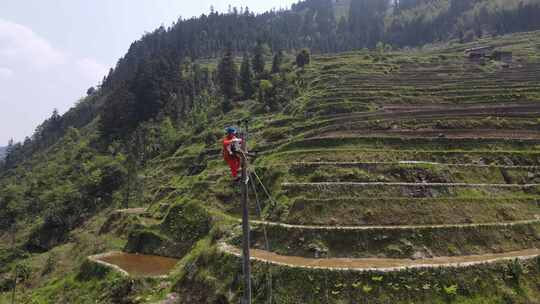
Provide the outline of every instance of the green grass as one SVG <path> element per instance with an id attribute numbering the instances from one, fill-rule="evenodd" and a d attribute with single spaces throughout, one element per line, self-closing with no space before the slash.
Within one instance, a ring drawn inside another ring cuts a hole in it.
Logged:
<path id="1" fill-rule="evenodd" d="M 290 197 L 305 197 L 313 199 L 342 198 L 368 198 L 372 197 L 387 198 L 460 198 L 464 199 L 471 198 L 500 198 L 523 197 L 540 194 L 540 187 L 537 186 L 525 188 L 517 187 L 507 188 L 496 185 L 476 186 L 467 186 L 463 185 L 451 186 L 435 184 L 437 185 L 407 184 L 403 185 L 399 184 L 351 184 L 347 183 L 341 183 L 319 184 L 315 183 L 303 184 L 287 184 L 283 186 L 284 194 Z"/>
<path id="2" fill-rule="evenodd" d="M 482 226 L 419 228 L 401 229 L 397 228 L 350 230 L 332 230 L 274 226 L 266 226 L 268 238 L 272 251 L 282 255 L 299 256 L 311 258 L 319 257 L 342 258 L 373 258 L 378 257 L 401 258 L 411 258 L 418 254 L 430 256 L 451 256 L 472 255 L 516 251 L 531 248 L 536 248 L 540 243 L 537 236 L 540 232 L 540 223 L 525 223 L 511 226 Z M 253 246 L 264 250 L 264 236 L 261 228 L 254 228 L 252 235 Z M 232 243 L 239 245 L 241 239 L 235 238 Z"/>
<path id="3" fill-rule="evenodd" d="M 357 164 L 353 163 L 335 164 L 305 164 L 299 163 L 290 165 L 289 175 L 285 179 L 289 182 L 379 182 L 438 183 L 507 184 L 531 184 L 540 181 L 540 177 L 537 173 L 537 168 L 515 168 L 487 167 L 466 167 L 430 164 L 402 164 L 398 163 L 388 164 Z"/>
<path id="4" fill-rule="evenodd" d="M 349 226 L 372 225 L 418 225 L 451 224 L 486 223 L 528 220 L 535 219 L 540 212 L 539 197 L 516 197 L 509 198 L 488 198 L 484 197 L 459 199 L 439 198 L 371 198 L 353 198 L 309 199 L 299 198 L 292 201 L 284 214 L 269 214 L 271 220 L 300 225 L 334 225 Z"/>
<path id="5" fill-rule="evenodd" d="M 412 303 L 427 304 L 493 304 L 516 303 L 535 303 L 540 295 L 536 286 L 539 280 L 539 259 L 519 263 L 519 267 L 524 273 L 517 279 L 512 276 L 515 262 L 506 262 L 462 268 L 432 269 L 412 269 L 399 272 L 382 273 L 375 271 L 364 272 L 344 271 L 334 271 L 314 269 L 298 269 L 261 263 L 254 263 L 253 271 L 255 303 L 265 303 L 269 296 L 266 283 L 271 273 L 272 283 L 272 294 L 275 302 L 287 304 L 306 303 L 320 304 L 327 303 L 337 304 L 354 302 L 361 303 L 367 302 L 381 304 L 385 303 L 408 304 Z M 198 260 L 194 265 L 219 280 L 230 283 L 233 279 L 231 272 L 240 271 L 240 262 L 238 258 L 214 252 L 210 257 Z M 231 302 L 235 302 L 241 294 L 241 282 L 229 284 L 230 290 L 220 290 L 220 294 Z M 198 294 L 205 285 L 200 283 L 198 278 L 182 280 L 182 286 L 197 286 L 193 290 Z M 228 291 L 233 291 L 234 297 L 227 296 Z M 187 297 L 190 290 L 182 290 Z M 212 299 L 217 297 L 212 293 Z"/>
<path id="6" fill-rule="evenodd" d="M 414 150 L 423 151 L 428 150 L 451 151 L 469 151 L 482 150 L 503 151 L 507 150 L 522 151 L 531 151 L 540 150 L 540 140 L 521 140 L 499 139 L 485 139 L 465 138 L 461 139 L 433 138 L 416 138 L 382 137 L 330 137 L 326 138 L 316 138 L 294 141 L 281 147 L 279 151 L 287 151 L 304 149 L 325 148 L 331 149 L 334 148 L 348 148 L 381 149 L 379 150 L 392 149 Z"/>
<path id="7" fill-rule="evenodd" d="M 265 157 L 257 162 L 261 165 L 272 165 L 276 163 L 299 162 L 317 162 L 321 161 L 336 162 L 388 162 L 411 161 L 422 161 L 459 164 L 462 163 L 471 163 L 495 165 L 539 165 L 540 152 L 532 151 L 500 151 L 486 150 L 464 151 L 425 150 L 403 149 L 389 149 L 379 150 L 368 148 L 341 148 L 322 148 L 300 149 L 274 153 Z"/>

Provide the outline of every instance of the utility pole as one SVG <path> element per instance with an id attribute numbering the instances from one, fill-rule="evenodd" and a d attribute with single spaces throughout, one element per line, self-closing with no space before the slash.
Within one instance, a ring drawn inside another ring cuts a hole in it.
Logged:
<path id="1" fill-rule="evenodd" d="M 251 304 L 251 281 L 250 258 L 250 230 L 249 219 L 248 196 L 248 184 L 249 180 L 248 173 L 248 157 L 247 159 L 248 152 L 247 148 L 248 132 L 248 124 L 245 120 L 245 129 L 242 135 L 242 160 L 241 164 L 242 168 L 241 175 L 241 185 L 243 218 L 242 217 L 243 240 L 243 263 L 244 285 L 244 304 Z"/>

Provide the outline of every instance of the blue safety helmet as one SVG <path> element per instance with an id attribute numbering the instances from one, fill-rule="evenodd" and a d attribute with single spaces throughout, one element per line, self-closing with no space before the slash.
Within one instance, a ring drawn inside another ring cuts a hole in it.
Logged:
<path id="1" fill-rule="evenodd" d="M 226 130 L 226 133 L 229 135 L 238 133 L 237 132 L 237 130 L 233 127 L 228 127 Z"/>

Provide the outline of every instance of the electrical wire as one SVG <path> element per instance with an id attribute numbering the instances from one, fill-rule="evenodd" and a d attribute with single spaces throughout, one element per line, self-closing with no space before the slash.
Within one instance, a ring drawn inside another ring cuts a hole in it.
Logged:
<path id="1" fill-rule="evenodd" d="M 251 171 L 258 181 L 261 186 L 261 187 L 267 196 L 268 198 L 271 202 L 273 207 L 277 206 L 277 204 L 275 200 L 274 200 L 272 196 L 267 189 L 261 179 L 253 169 L 252 171 Z"/>
<path id="2" fill-rule="evenodd" d="M 250 183 L 252 188 L 253 194 L 254 192 L 256 203 L 258 216 L 262 221 L 262 210 L 259 199 L 256 186 L 253 179 L 250 178 Z M 267 264 L 267 275 L 268 273 L 267 287 L 269 294 L 269 298 L 268 303 L 271 304 L 273 303 L 273 294 L 272 279 L 272 275 L 270 269 L 270 265 Z M 269 252 L 270 252 L 270 243 L 269 243 L 267 231 L 265 226 L 263 225 L 262 227 L 264 239 L 265 239 L 265 250 Z M 255 174 L 252 170 L 249 175 L 254 174 Z"/>

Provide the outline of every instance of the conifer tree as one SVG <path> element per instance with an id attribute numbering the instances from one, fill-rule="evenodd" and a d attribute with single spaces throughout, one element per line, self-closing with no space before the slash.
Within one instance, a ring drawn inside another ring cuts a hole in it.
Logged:
<path id="1" fill-rule="evenodd" d="M 310 53 L 308 49 L 304 49 L 297 55 L 296 62 L 297 66 L 301 68 L 302 68 L 310 63 L 311 59 Z"/>
<path id="2" fill-rule="evenodd" d="M 137 119 L 135 111 L 136 99 L 134 95 L 125 85 L 112 92 L 110 101 L 104 104 L 102 111 L 101 109 L 100 130 L 103 136 L 111 140 L 120 138 L 134 128 L 137 123 Z"/>
<path id="3" fill-rule="evenodd" d="M 221 104 L 221 108 L 223 113 L 226 113 L 230 112 L 233 108 L 233 107 L 232 103 L 230 99 L 225 97 L 222 101 Z"/>
<path id="4" fill-rule="evenodd" d="M 263 73 L 264 73 L 265 68 L 265 64 L 264 47 L 262 41 L 258 40 L 257 42 L 257 46 L 255 47 L 253 61 L 253 69 L 255 72 L 257 76 L 259 76 Z"/>
<path id="5" fill-rule="evenodd" d="M 272 73 L 275 74 L 280 72 L 281 70 L 281 66 L 283 63 L 284 55 L 282 51 L 280 49 L 274 56 L 272 66 Z"/>
<path id="6" fill-rule="evenodd" d="M 237 81 L 238 73 L 236 64 L 234 61 L 233 53 L 230 47 L 226 51 L 224 56 L 221 60 L 218 67 L 218 80 L 222 94 L 228 99 L 233 99 L 236 94 Z"/>
<path id="7" fill-rule="evenodd" d="M 248 99 L 252 97 L 254 92 L 253 81 L 253 75 L 250 63 L 249 56 L 245 54 L 242 62 L 240 76 L 240 83 L 242 90 L 244 99 Z"/>
<path id="8" fill-rule="evenodd" d="M 273 97 L 273 93 L 274 87 L 271 81 L 264 79 L 260 81 L 259 86 L 258 98 L 260 102 L 264 104 L 268 111 L 271 111 L 276 109 L 275 99 Z"/>
<path id="9" fill-rule="evenodd" d="M 373 47 L 381 40 L 384 30 L 384 13 L 388 10 L 390 3 L 386 0 L 357 0 L 351 2 L 351 6 L 349 12 L 349 21 L 350 31 L 352 35 L 352 46 L 356 48 L 369 47 Z"/>
<path id="10" fill-rule="evenodd" d="M 8 155 L 13 152 L 14 148 L 14 141 L 12 137 L 8 142 L 8 146 L 6 148 L 6 155 Z"/>

